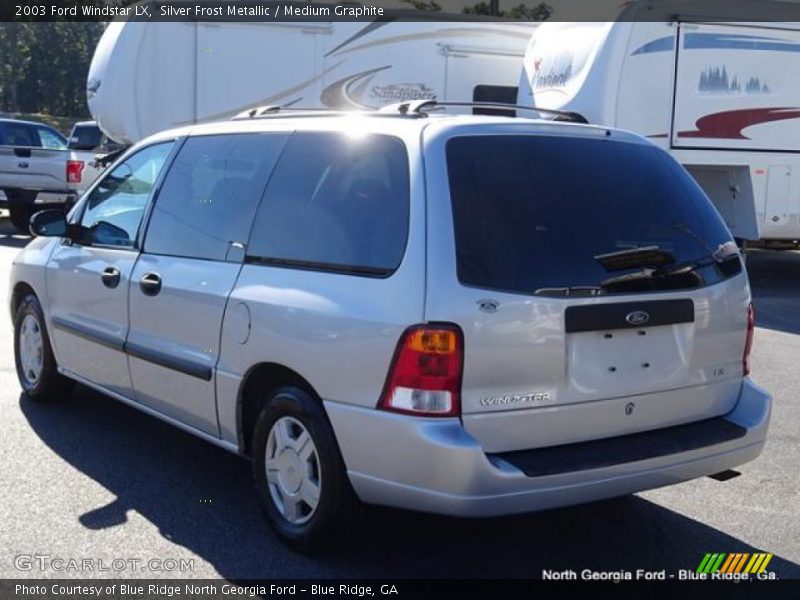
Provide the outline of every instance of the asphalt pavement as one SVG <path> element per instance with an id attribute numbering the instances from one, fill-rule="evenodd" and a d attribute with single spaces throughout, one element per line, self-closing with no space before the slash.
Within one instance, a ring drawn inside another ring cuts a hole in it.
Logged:
<path id="1" fill-rule="evenodd" d="M 250 463 L 79 385 L 68 400 L 54 405 L 36 405 L 22 394 L 14 372 L 11 324 L 5 310 L 0 315 L 0 577 L 128 577 L 319 578 L 540 577 L 543 570 L 695 569 L 706 552 L 774 552 L 771 568 L 780 578 L 800 578 L 800 278 L 800 252 L 753 251 L 748 261 L 758 317 L 751 376 L 774 394 L 775 402 L 768 445 L 759 459 L 740 468 L 742 475 L 724 483 L 707 478 L 616 500 L 522 516 L 481 520 L 465 520 L 378 508 L 367 508 L 337 551 L 313 558 L 297 555 L 281 545 L 262 520 L 251 482 Z M 3 219 L 0 225 L 0 297 L 6 298 L 8 273 L 14 255 L 28 242 Z M 93 566 L 93 571 L 69 569 L 76 564 Z"/>

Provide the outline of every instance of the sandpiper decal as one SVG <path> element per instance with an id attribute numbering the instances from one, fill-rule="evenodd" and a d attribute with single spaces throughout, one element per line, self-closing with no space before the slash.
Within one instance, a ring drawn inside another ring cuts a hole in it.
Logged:
<path id="1" fill-rule="evenodd" d="M 347 76 L 337 81 L 328 86 L 321 92 L 320 99 L 323 104 L 328 107 L 338 109 L 370 109 L 376 107 L 365 104 L 356 98 L 363 97 L 366 88 L 372 79 L 377 73 L 391 68 L 390 64 Z"/>

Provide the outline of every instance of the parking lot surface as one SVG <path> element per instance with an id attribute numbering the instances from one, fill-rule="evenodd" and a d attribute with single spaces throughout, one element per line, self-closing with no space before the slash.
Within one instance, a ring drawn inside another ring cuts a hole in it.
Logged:
<path id="1" fill-rule="evenodd" d="M 773 552 L 770 568 L 781 578 L 800 578 L 800 272 L 800 252 L 753 251 L 748 261 L 756 304 L 758 326 L 752 362 L 753 379 L 775 395 L 770 438 L 762 456 L 741 468 L 742 475 L 724 483 L 707 478 L 611 501 L 517 517 L 483 520 L 463 520 L 376 508 L 367 509 L 337 551 L 313 558 L 297 555 L 281 545 L 262 520 L 250 478 L 250 463 L 79 385 L 69 399 L 56 405 L 36 405 L 22 396 L 13 365 L 13 330 L 6 310 L 0 322 L 0 577 L 142 577 L 305 578 L 540 577 L 543 570 L 694 570 L 706 552 Z M 4 299 L 11 260 L 28 239 L 14 234 L 5 218 L 0 223 L 0 291 Z M 126 564 L 112 571 L 61 571 L 18 560 L 31 555 L 94 561 L 95 567 Z"/>

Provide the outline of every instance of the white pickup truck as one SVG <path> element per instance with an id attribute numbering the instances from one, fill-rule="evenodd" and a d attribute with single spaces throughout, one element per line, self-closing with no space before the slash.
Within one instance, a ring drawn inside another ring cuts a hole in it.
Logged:
<path id="1" fill-rule="evenodd" d="M 20 233 L 27 233 L 30 216 L 37 211 L 49 208 L 62 208 L 67 211 L 103 171 L 104 163 L 97 158 L 122 148 L 103 134 L 93 121 L 79 122 L 74 125 L 69 140 L 56 130 L 44 124 L 13 119 L 0 119 L 0 208 L 8 209 L 11 222 Z"/>
<path id="2" fill-rule="evenodd" d="M 59 132 L 41 123 L 11 119 L 0 119 L 0 207 L 9 210 L 11 222 L 18 231 L 27 232 L 29 219 L 33 213 L 46 208 L 69 208 L 76 200 L 78 194 L 67 185 L 66 167 L 69 156 L 66 139 Z"/>

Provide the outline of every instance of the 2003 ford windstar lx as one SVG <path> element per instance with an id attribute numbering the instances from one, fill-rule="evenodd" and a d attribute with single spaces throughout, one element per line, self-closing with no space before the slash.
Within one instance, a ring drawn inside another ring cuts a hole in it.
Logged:
<path id="1" fill-rule="evenodd" d="M 29 399 L 49 401 L 78 381 L 252 460 L 255 485 L 268 520 L 284 541 L 305 550 L 325 543 L 357 501 L 462 516 L 510 514 L 613 497 L 721 472 L 755 458 L 763 448 L 772 399 L 747 377 L 754 318 L 746 272 L 726 225 L 693 180 L 667 153 L 635 134 L 573 123 L 492 115 L 466 115 L 428 101 L 357 114 L 256 111 L 239 119 L 158 133 L 133 147 L 94 184 L 68 216 L 47 210 L 32 217 L 33 240 L 14 261 L 10 306 L 15 325 L 16 368 Z"/>

